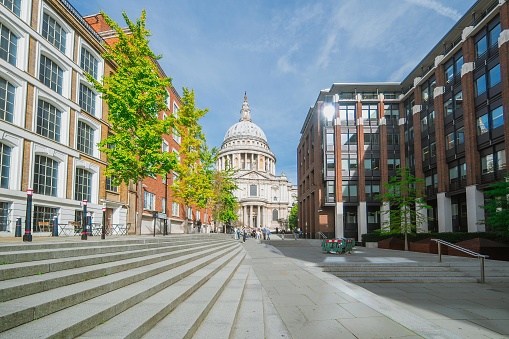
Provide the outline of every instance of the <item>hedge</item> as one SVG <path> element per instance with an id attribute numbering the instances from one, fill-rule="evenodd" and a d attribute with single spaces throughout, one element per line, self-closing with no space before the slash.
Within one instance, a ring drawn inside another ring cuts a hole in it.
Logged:
<path id="1" fill-rule="evenodd" d="M 504 233 L 496 232 L 479 232 L 475 233 L 457 232 L 447 232 L 445 233 L 426 233 L 408 234 L 408 241 L 413 242 L 429 238 L 440 239 L 451 243 L 455 243 L 476 238 L 482 238 L 498 242 L 504 244 L 509 245 L 509 233 L 505 232 Z M 393 237 L 404 240 L 404 234 L 389 234 L 370 233 L 361 235 L 363 245 L 367 242 L 376 242 Z"/>

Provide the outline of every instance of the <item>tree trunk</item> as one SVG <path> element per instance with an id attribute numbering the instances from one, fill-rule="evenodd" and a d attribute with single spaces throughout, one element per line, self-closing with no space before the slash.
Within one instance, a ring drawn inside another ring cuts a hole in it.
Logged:
<path id="1" fill-rule="evenodd" d="M 143 192 L 142 181 L 138 179 L 137 186 L 137 204 L 136 213 L 137 211 L 136 220 L 136 234 L 141 235 L 142 218 L 143 214 Z"/>

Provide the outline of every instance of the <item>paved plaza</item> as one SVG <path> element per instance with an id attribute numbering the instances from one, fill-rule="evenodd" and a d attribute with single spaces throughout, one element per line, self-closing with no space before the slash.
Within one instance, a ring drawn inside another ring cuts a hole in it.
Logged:
<path id="1" fill-rule="evenodd" d="M 352 255 L 337 255 L 323 254 L 319 246 L 289 247 L 287 243 L 295 240 L 285 240 L 285 246 L 278 246 L 282 240 L 273 235 L 270 244 L 260 244 L 251 238 L 243 245 L 249 256 L 248 261 L 288 329 L 293 338 L 327 337 L 331 336 L 343 338 L 409 338 L 414 337 L 437 338 L 509 338 L 509 285 L 504 283 L 383 283 L 353 284 L 321 271 L 315 264 L 338 262 L 409 262 L 413 261 L 430 262 L 437 261 L 437 255 L 357 247 Z M 444 260 L 471 260 L 467 258 L 447 256 Z M 508 262 L 497 262 L 502 266 L 508 266 Z"/>

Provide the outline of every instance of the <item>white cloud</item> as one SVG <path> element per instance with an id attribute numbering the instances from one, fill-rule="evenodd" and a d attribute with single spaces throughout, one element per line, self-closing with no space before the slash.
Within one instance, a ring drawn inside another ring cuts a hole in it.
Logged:
<path id="1" fill-rule="evenodd" d="M 463 16 L 458 11 L 452 8 L 443 5 L 439 2 L 435 0 L 405 0 L 408 2 L 426 8 L 431 9 L 438 13 L 439 14 L 450 18 L 455 21 L 457 21 Z"/>

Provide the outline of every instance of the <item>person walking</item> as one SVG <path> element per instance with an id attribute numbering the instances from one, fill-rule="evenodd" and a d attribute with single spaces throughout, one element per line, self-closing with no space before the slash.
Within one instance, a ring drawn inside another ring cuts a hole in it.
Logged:
<path id="1" fill-rule="evenodd" d="M 243 243 L 245 243 L 246 239 L 246 231 L 245 227 L 243 227 L 242 234 L 243 239 Z"/>
<path id="2" fill-rule="evenodd" d="M 285 230 L 283 228 L 281 231 L 281 236 L 282 240 L 286 239 L 284 238 L 285 234 Z"/>
<path id="3" fill-rule="evenodd" d="M 270 236 L 271 232 L 269 228 L 267 228 L 266 231 L 266 240 L 270 240 Z"/>

